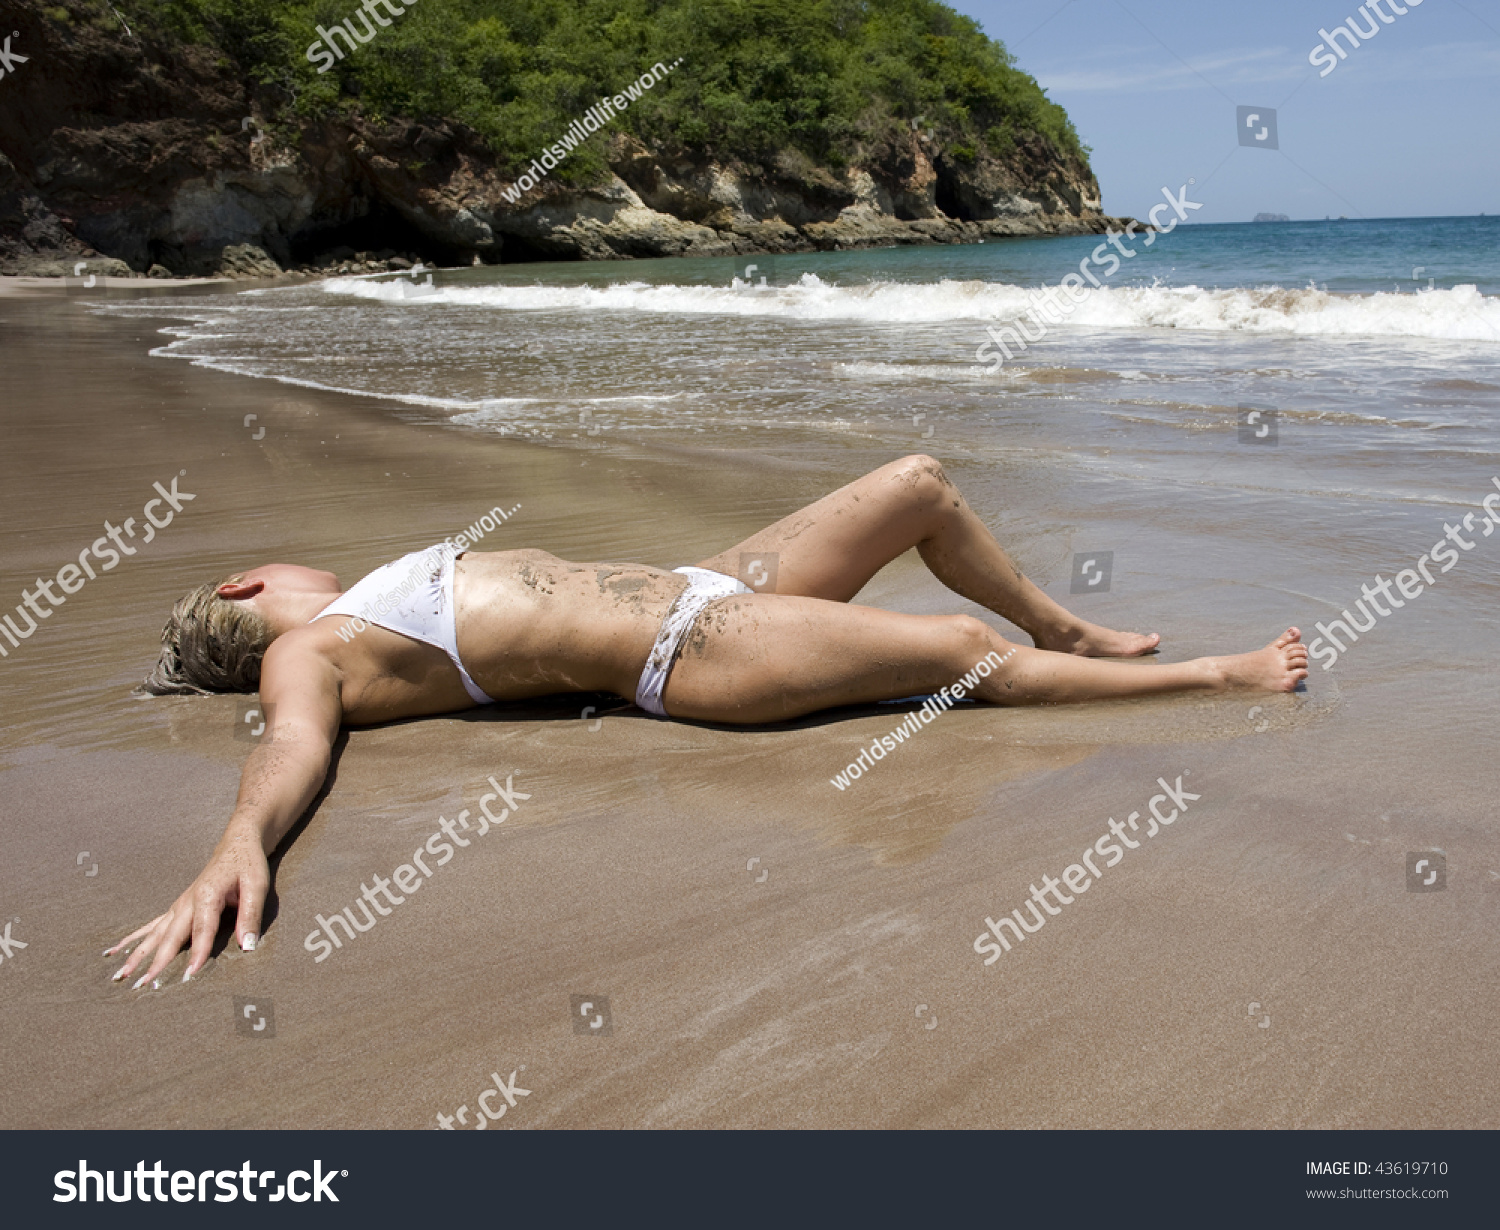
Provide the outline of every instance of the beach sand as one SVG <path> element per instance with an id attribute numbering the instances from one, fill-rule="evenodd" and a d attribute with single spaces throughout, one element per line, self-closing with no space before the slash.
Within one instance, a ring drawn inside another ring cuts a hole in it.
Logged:
<path id="1" fill-rule="evenodd" d="M 0 302 L 5 384 L 3 609 L 177 477 L 194 499 L 138 554 L 87 584 L 0 664 L 0 922 L 18 942 L 0 964 L 0 1127 L 431 1128 L 514 1071 L 523 1089 L 502 1127 L 1492 1127 L 1500 1125 L 1499 847 L 1493 822 L 1493 691 L 1423 637 L 1425 616 L 1386 631 L 1400 668 L 1344 688 L 1316 669 L 1307 697 L 1175 699 L 1041 711 L 952 710 L 842 792 L 829 779 L 904 714 L 884 705 L 751 732 L 657 721 L 618 701 L 568 697 L 347 734 L 329 787 L 280 859 L 264 940 L 254 955 L 221 950 L 190 986 L 177 959 L 154 994 L 111 983 L 103 949 L 165 908 L 193 880 L 224 827 L 245 751 L 245 697 L 135 699 L 171 601 L 193 584 L 273 559 L 332 568 L 348 584 L 376 565 L 454 533 L 491 507 L 520 508 L 481 548 L 540 547 L 567 558 L 693 562 L 893 456 L 854 446 L 761 456 L 746 435 L 696 450 L 639 451 L 601 440 L 546 447 L 404 419 L 390 404 L 251 380 L 147 356 L 161 322 L 101 318 L 56 293 Z M 379 923 L 319 963 L 302 939 L 477 798 L 491 775 L 530 796 Z M 1178 778 L 1199 799 L 988 968 L 972 942 L 1106 831 Z M 1168 656 L 1257 647 L 1279 631 L 1276 595 L 1174 579 L 1110 610 L 1167 632 Z M 1050 592 L 1066 600 L 1066 566 L 1032 528 L 1077 520 L 1066 493 L 955 463 L 949 472 Z M 973 611 L 906 557 L 876 579 L 860 600 L 909 611 Z M 1407 851 L 1444 851 L 1446 890 L 1407 892 Z M 1456 575 L 1442 601 L 1493 604 L 1492 566 Z M 589 1032 L 578 999 L 608 1008 L 608 1028 Z"/>

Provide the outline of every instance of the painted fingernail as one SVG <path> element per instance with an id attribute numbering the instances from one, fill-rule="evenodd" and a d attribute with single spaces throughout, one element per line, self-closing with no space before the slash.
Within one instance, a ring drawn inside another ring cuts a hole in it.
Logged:
<path id="1" fill-rule="evenodd" d="M 131 990 L 138 990 L 147 980 L 148 975 L 142 975 L 132 986 Z"/>
<path id="2" fill-rule="evenodd" d="M 193 970 L 189 969 L 184 972 L 182 980 L 183 983 L 188 983 L 191 979 Z"/>
<path id="3" fill-rule="evenodd" d="M 243 938 L 241 942 L 242 951 L 247 952 L 251 952 L 255 951 L 257 939 L 255 933 L 247 933 Z"/>
<path id="4" fill-rule="evenodd" d="M 152 989 L 155 991 L 160 989 L 160 978 L 152 981 Z"/>
<path id="5" fill-rule="evenodd" d="M 125 967 L 123 965 L 112 977 L 112 981 L 118 981 L 125 975 L 126 971 Z"/>

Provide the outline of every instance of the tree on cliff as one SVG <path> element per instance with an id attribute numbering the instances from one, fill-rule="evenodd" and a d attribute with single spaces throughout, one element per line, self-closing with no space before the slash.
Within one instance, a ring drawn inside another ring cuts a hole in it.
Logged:
<path id="1" fill-rule="evenodd" d="M 804 251 L 1100 231 L 1123 222 L 1103 215 L 1097 182 L 1066 114 L 974 23 L 933 0 L 12 0 L 27 65 L 0 106 L 0 273 L 45 267 L 53 273 L 101 253 L 137 271 L 257 276 L 384 251 L 450 263 Z"/>
<path id="2" fill-rule="evenodd" d="M 434 117 L 460 122 L 484 136 L 503 165 L 521 168 L 603 95 L 619 90 L 657 62 L 681 61 L 667 89 L 650 92 L 618 119 L 617 128 L 657 148 L 768 167 L 780 151 L 797 149 L 819 165 L 837 168 L 866 159 L 905 127 L 927 129 L 956 159 L 971 161 L 983 150 L 1004 161 L 1021 151 L 1085 170 L 1087 153 L 1066 115 L 975 22 L 932 0 L 419 0 L 324 72 L 306 54 L 318 35 L 359 11 L 356 0 L 135 0 L 128 16 L 176 39 L 213 46 L 257 83 L 278 88 L 289 107 L 306 119 L 356 108 L 368 117 Z M 596 137 L 570 158 L 557 177 L 582 183 L 606 174 L 602 142 Z"/>

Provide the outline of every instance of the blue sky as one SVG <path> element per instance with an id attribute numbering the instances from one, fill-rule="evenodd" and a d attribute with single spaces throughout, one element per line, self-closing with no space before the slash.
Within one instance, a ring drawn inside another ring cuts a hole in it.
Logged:
<path id="1" fill-rule="evenodd" d="M 1325 77 L 1308 59 L 1322 35 L 1351 17 L 1364 30 L 1379 17 L 1361 15 L 1354 0 L 1260 0 L 1255 5 L 1207 0 L 951 0 L 953 7 L 979 21 L 1069 114 L 1091 154 L 1106 212 L 1143 217 L 1162 192 L 1196 178 L 1197 222 L 1240 222 L 1264 211 L 1302 219 L 1500 214 L 1500 0 L 1395 0 L 1378 4 L 1390 21 L 1356 49 L 1340 39 L 1347 55 Z M 1276 109 L 1279 150 L 1239 146 L 1236 106 Z"/>

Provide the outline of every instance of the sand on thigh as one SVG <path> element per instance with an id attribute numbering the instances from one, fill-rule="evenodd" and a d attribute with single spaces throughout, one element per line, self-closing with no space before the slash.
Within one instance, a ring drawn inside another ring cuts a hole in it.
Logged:
<path id="1" fill-rule="evenodd" d="M 1006 644 L 999 635 L 970 617 L 909 615 L 816 598 L 753 594 L 732 596 L 709 603 L 684 641 L 664 691 L 664 707 L 672 717 L 746 724 L 784 720 L 825 708 L 890 699 L 940 688 L 993 647 Z"/>

